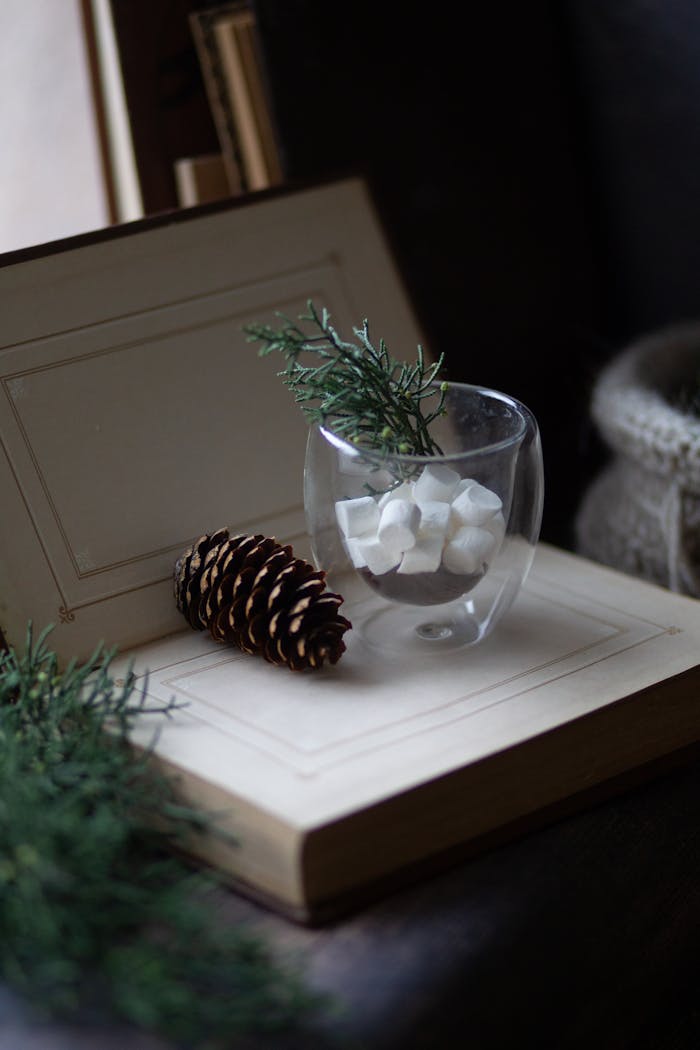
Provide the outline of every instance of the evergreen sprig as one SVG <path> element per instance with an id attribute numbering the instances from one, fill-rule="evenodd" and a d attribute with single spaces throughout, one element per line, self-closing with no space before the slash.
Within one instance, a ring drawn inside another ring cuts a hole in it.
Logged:
<path id="1" fill-rule="evenodd" d="M 261 342 L 260 356 L 280 351 L 286 359 L 287 367 L 280 375 L 293 392 L 309 422 L 322 424 L 360 448 L 376 449 L 384 454 L 439 455 L 441 450 L 429 431 L 430 424 L 445 412 L 446 384 L 437 381 L 443 367 L 444 355 L 431 365 L 426 362 L 423 348 L 418 344 L 415 363 L 400 362 L 391 356 L 383 339 L 375 346 L 370 337 L 368 321 L 352 330 L 357 342 L 342 339 L 330 322 L 330 315 L 325 308 L 319 313 L 310 300 L 307 313 L 299 316 L 298 321 L 311 323 L 314 334 L 308 334 L 295 322 L 278 312 L 282 325 L 278 328 L 263 324 L 249 324 L 243 328 L 251 342 Z M 430 410 L 424 411 L 424 404 L 430 398 L 434 402 Z"/>
<path id="2" fill-rule="evenodd" d="M 178 803 L 168 778 L 154 769 L 148 752 L 137 754 L 127 740 L 135 721 L 155 709 L 136 693 L 132 676 L 118 689 L 108 673 L 112 655 L 101 648 L 82 666 L 73 663 L 61 673 L 43 634 L 34 642 L 29 628 L 25 653 L 0 652 L 0 976 L 47 1014 L 117 1017 L 191 1047 L 230 1047 L 239 1035 L 292 1029 L 313 1013 L 315 1001 L 295 975 L 274 964 L 261 941 L 218 922 L 213 907 L 214 876 L 196 874 L 172 852 L 173 843 L 183 842 L 191 829 L 207 826 L 208 816 Z M 155 708 L 167 718 L 174 704 Z"/>

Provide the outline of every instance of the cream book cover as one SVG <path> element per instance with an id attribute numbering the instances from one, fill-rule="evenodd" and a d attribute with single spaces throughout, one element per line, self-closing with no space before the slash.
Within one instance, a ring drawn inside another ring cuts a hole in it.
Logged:
<path id="1" fill-rule="evenodd" d="M 193 538 L 223 526 L 275 536 L 308 557 L 302 491 L 307 426 L 293 397 L 277 376 L 279 361 L 261 357 L 242 331 L 245 324 L 283 313 L 295 319 L 310 300 L 328 309 L 339 328 L 348 330 L 368 316 L 396 353 L 412 357 L 422 337 L 366 185 L 356 177 L 292 191 L 255 195 L 110 229 L 90 243 L 81 239 L 58 242 L 48 251 L 0 266 L 0 297 L 3 319 L 0 346 L 0 628 L 11 642 L 23 637 L 29 617 L 38 625 L 56 624 L 51 644 L 67 659 L 88 657 L 97 638 L 118 646 L 135 645 L 178 629 L 181 619 L 172 599 L 172 564 Z"/>
<path id="2" fill-rule="evenodd" d="M 148 696 L 182 703 L 175 718 L 143 726 L 136 744 L 150 747 L 177 777 L 182 792 L 215 814 L 236 845 L 212 838 L 191 844 L 199 857 L 223 869 L 239 887 L 304 920 L 315 921 L 412 866 L 538 815 L 558 802 L 697 741 L 700 728 L 700 604 L 541 544 L 525 588 L 493 635 L 476 648 L 398 659 L 347 632 L 347 650 L 336 666 L 300 675 L 226 648 L 187 627 L 175 605 L 172 577 L 175 560 L 196 536 L 220 528 L 272 535 L 309 557 L 301 492 L 307 426 L 271 359 L 259 359 L 242 326 L 278 311 L 296 316 L 311 298 L 346 329 L 368 316 L 396 355 L 412 356 L 422 337 L 367 188 L 361 179 L 350 178 L 193 210 L 6 258 L 0 268 L 3 320 L 0 351 L 0 627 L 11 644 L 22 645 L 28 619 L 38 628 L 53 623 L 52 645 L 64 660 L 87 658 L 99 641 L 118 648 L 117 677 L 133 668 Z"/>
<path id="3" fill-rule="evenodd" d="M 239 842 L 233 849 L 214 841 L 198 844 L 197 850 L 247 888 L 301 918 L 314 917 L 400 869 L 522 819 L 587 788 L 697 740 L 700 734 L 700 604 L 540 543 L 526 586 L 493 634 L 475 648 L 398 657 L 370 646 L 353 630 L 346 634 L 348 649 L 336 666 L 316 675 L 294 674 L 214 643 L 207 634 L 189 630 L 128 654 L 115 666 L 120 675 L 132 667 L 140 687 L 155 701 L 176 700 L 183 708 L 158 731 L 156 754 L 182 777 L 182 789 L 190 799 L 204 801 Z M 138 742 L 149 747 L 156 724 L 143 725 Z M 378 601 L 368 590 L 366 603 Z"/>

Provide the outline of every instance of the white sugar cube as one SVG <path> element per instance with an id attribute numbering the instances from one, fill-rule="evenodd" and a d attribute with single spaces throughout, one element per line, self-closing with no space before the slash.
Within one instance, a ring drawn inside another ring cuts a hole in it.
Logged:
<path id="1" fill-rule="evenodd" d="M 483 572 L 488 565 L 495 550 L 496 542 L 494 535 L 486 529 L 468 525 L 460 527 L 445 548 L 442 559 L 444 567 L 453 573 L 466 575 Z"/>
<path id="2" fill-rule="evenodd" d="M 392 551 L 402 553 L 412 547 L 415 543 L 421 516 L 419 507 L 411 501 L 402 499 L 396 499 L 387 503 L 381 513 L 378 529 L 378 537 L 381 543 Z"/>
<path id="3" fill-rule="evenodd" d="M 370 496 L 338 501 L 335 506 L 337 520 L 343 535 L 347 538 L 361 535 L 377 528 L 379 522 L 380 514 L 376 501 Z"/>
<path id="4" fill-rule="evenodd" d="M 381 575 L 396 567 L 402 559 L 402 552 L 383 543 L 375 535 L 355 538 L 354 545 L 355 556 L 364 562 L 369 571 L 375 575 Z M 359 569 L 363 565 L 357 565 Z"/>
<path id="5" fill-rule="evenodd" d="M 437 570 L 441 561 L 443 546 L 443 537 L 436 534 L 428 534 L 418 537 L 413 547 L 404 553 L 397 571 L 402 574 L 411 574 L 423 572 L 433 572 Z"/>
<path id="6" fill-rule="evenodd" d="M 381 511 L 389 502 L 398 499 L 413 501 L 413 485 L 407 482 L 403 482 L 394 488 L 387 491 L 378 499 L 378 505 Z"/>
<path id="7" fill-rule="evenodd" d="M 449 503 L 438 501 L 426 501 L 420 505 L 421 514 L 419 528 L 419 536 L 437 536 L 442 543 L 447 533 L 451 512 Z"/>
<path id="8" fill-rule="evenodd" d="M 455 518 L 461 523 L 466 525 L 481 526 L 501 510 L 502 502 L 498 495 L 478 482 L 474 482 L 456 496 L 452 503 L 452 511 Z"/>
<path id="9" fill-rule="evenodd" d="M 431 464 L 425 467 L 414 486 L 414 498 L 417 503 L 429 501 L 438 501 L 449 502 L 460 479 L 459 475 L 450 468 L 439 464 Z"/>

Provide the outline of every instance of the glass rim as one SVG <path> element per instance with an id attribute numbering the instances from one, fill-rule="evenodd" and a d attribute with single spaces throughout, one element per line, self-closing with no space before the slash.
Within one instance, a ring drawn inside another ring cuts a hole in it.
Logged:
<path id="1" fill-rule="evenodd" d="M 515 397 L 497 389 L 473 384 L 446 381 L 448 388 L 486 396 L 491 399 L 508 404 L 520 417 L 520 426 L 514 434 L 476 449 L 458 452 L 427 455 L 394 452 L 384 453 L 377 449 L 356 445 L 323 424 L 315 424 L 327 441 L 339 450 L 354 457 L 366 457 L 384 462 L 388 459 L 394 462 L 410 465 L 453 462 L 472 456 L 488 454 L 501 450 L 519 442 L 524 436 L 530 424 L 537 429 L 537 421 L 530 409 Z M 435 381 L 434 385 L 438 387 L 442 385 L 442 381 Z"/>

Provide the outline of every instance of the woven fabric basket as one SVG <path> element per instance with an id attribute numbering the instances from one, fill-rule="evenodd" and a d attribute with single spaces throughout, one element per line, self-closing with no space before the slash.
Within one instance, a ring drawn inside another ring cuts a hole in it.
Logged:
<path id="1" fill-rule="evenodd" d="M 683 384 L 700 375 L 700 323 L 661 331 L 630 346 L 600 373 L 592 394 L 591 413 L 599 432 L 613 453 L 612 461 L 585 493 L 575 522 L 577 549 L 585 556 L 691 596 L 700 596 L 700 419 L 673 406 L 672 400 Z"/>

